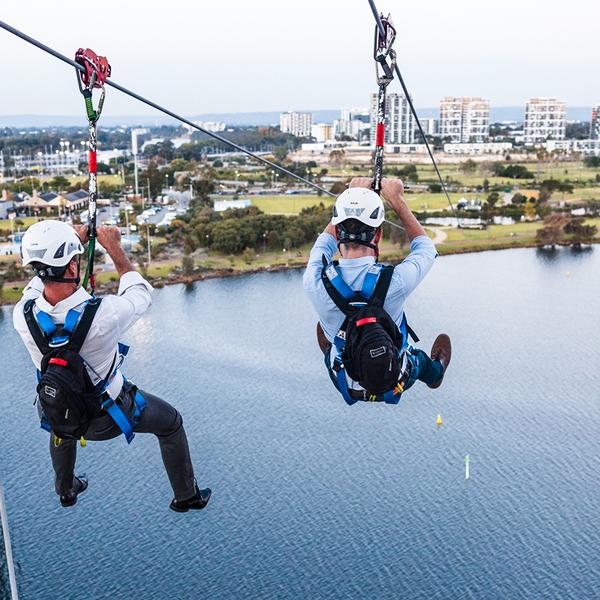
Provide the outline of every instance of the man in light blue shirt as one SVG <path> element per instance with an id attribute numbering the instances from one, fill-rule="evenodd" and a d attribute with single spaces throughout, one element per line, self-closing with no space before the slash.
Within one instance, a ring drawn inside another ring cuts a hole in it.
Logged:
<path id="1" fill-rule="evenodd" d="M 380 198 L 370 190 L 372 180 L 368 178 L 354 178 L 350 184 L 350 188 L 338 198 L 332 222 L 318 238 L 312 250 L 303 280 L 304 287 L 319 317 L 318 338 L 334 383 L 339 390 L 339 381 L 333 371 L 341 349 L 335 339 L 346 320 L 346 316 L 326 288 L 324 263 L 330 264 L 338 248 L 342 257 L 335 267 L 342 280 L 354 292 L 362 291 L 368 271 L 377 271 L 378 245 L 382 235 L 381 227 L 384 220 L 383 205 Z M 384 179 L 382 183 L 382 195 L 398 216 L 410 241 L 411 252 L 404 261 L 393 269 L 383 307 L 403 334 L 406 359 L 402 361 L 401 377 L 394 404 L 398 401 L 400 395 L 418 379 L 434 389 L 440 386 L 451 357 L 450 337 L 442 333 L 435 341 L 431 351 L 431 358 L 423 351 L 407 345 L 403 303 L 429 272 L 437 255 L 435 247 L 405 202 L 402 181 Z M 350 396 L 355 400 L 377 399 L 358 383 L 345 375 Z"/>

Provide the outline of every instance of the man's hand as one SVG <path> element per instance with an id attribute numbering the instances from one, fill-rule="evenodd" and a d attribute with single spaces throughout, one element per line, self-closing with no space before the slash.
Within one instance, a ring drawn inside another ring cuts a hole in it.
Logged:
<path id="1" fill-rule="evenodd" d="M 80 239 L 84 246 L 89 240 L 89 227 L 86 223 L 81 225 L 73 225 L 73 228 Z"/>
<path id="2" fill-rule="evenodd" d="M 354 177 L 350 182 L 349 187 L 361 187 L 365 188 L 372 189 L 373 183 L 374 182 L 373 178 L 365 177 Z"/>
<path id="3" fill-rule="evenodd" d="M 381 194 L 385 200 L 396 213 L 405 204 L 404 195 L 404 189 L 402 181 L 399 179 L 390 179 L 384 178 L 382 181 L 382 185 Z"/>
<path id="4" fill-rule="evenodd" d="M 327 226 L 324 231 L 324 233 L 331 235 L 334 237 L 336 237 L 336 229 L 334 225 L 330 222 Z"/>
<path id="5" fill-rule="evenodd" d="M 115 226 L 102 226 L 97 229 L 97 237 L 98 241 L 106 250 L 109 254 L 116 249 L 121 248 L 121 236 L 120 229 Z"/>

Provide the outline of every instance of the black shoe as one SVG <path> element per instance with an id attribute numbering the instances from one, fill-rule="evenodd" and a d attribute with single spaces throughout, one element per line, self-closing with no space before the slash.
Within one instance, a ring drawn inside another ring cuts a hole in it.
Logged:
<path id="1" fill-rule="evenodd" d="M 171 510 L 182 513 L 191 510 L 203 510 L 207 505 L 211 496 L 212 491 L 208 488 L 200 490 L 197 485 L 195 485 L 196 493 L 192 497 L 186 500 L 180 500 L 173 499 L 170 505 Z"/>
<path id="2" fill-rule="evenodd" d="M 60 495 L 60 502 L 63 507 L 70 507 L 76 504 L 78 495 L 82 493 L 86 490 L 88 486 L 88 482 L 86 476 L 82 475 L 83 476 L 75 476 L 76 484 L 75 489 L 74 489 L 65 494 Z"/>

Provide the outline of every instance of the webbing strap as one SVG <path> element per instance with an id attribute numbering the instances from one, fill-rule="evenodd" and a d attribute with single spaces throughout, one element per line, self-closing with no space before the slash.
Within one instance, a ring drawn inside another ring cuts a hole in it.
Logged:
<path id="1" fill-rule="evenodd" d="M 132 424 L 121 408 L 112 398 L 108 397 L 101 404 L 103 409 L 108 412 L 108 413 L 119 428 L 123 433 L 129 445 L 135 436 Z"/>
<path id="2" fill-rule="evenodd" d="M 63 331 L 70 333 L 74 331 L 77 326 L 79 319 L 81 315 L 81 312 L 75 309 L 71 309 L 67 314 L 63 327 Z"/>
<path id="3" fill-rule="evenodd" d="M 47 354 L 50 350 L 47 339 L 37 322 L 33 313 L 33 308 L 36 300 L 32 299 L 25 303 L 24 308 L 24 315 L 29 332 L 42 355 Z"/>
<path id="4" fill-rule="evenodd" d="M 40 310 L 36 313 L 34 313 L 35 318 L 37 321 L 43 333 L 48 337 L 52 335 L 56 331 L 57 327 L 53 322 L 51 318 L 46 312 Z"/>
<path id="5" fill-rule="evenodd" d="M 365 276 L 361 292 L 361 294 L 365 299 L 369 300 L 372 296 L 379 279 L 381 272 L 384 267 L 379 264 L 375 264 L 370 267 Z"/>
<path id="6" fill-rule="evenodd" d="M 101 299 L 97 298 L 92 298 L 87 302 L 78 325 L 70 337 L 69 348 L 75 352 L 79 353 L 91 327 L 95 315 L 101 304 Z"/>
<path id="7" fill-rule="evenodd" d="M 372 294 L 369 298 L 369 305 L 374 306 L 383 307 L 390 285 L 394 270 L 394 266 L 388 265 L 381 268 L 376 285 Z"/>
<path id="8" fill-rule="evenodd" d="M 106 410 L 116 424 L 122 432 L 126 439 L 128 444 L 132 442 L 135 436 L 134 430 L 139 426 L 141 419 L 142 412 L 147 408 L 147 403 L 141 392 L 135 387 L 134 404 L 134 410 L 131 421 L 118 404 L 110 397 L 106 397 L 102 402 L 102 408 Z"/>

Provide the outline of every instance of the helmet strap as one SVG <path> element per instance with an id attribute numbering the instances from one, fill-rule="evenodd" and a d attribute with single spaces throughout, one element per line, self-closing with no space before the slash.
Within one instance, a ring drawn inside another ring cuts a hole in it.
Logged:
<path id="1" fill-rule="evenodd" d="M 69 264 L 63 267 L 58 267 L 44 266 L 40 268 L 33 267 L 34 272 L 40 279 L 54 283 L 76 283 L 78 286 L 81 280 L 80 275 L 80 266 L 81 256 L 80 254 L 77 263 L 77 276 L 71 278 L 63 276 Z"/>

